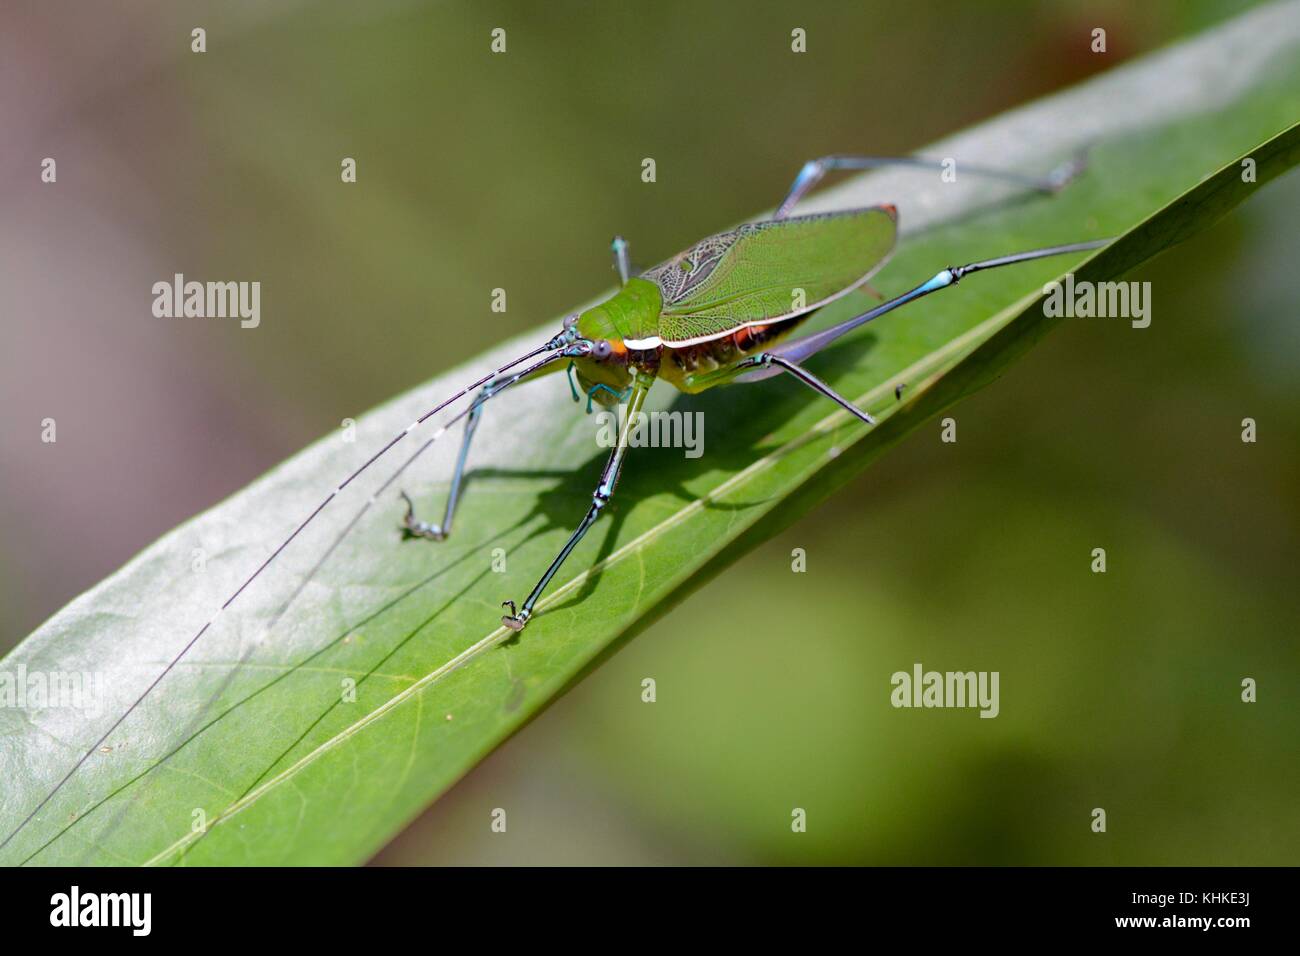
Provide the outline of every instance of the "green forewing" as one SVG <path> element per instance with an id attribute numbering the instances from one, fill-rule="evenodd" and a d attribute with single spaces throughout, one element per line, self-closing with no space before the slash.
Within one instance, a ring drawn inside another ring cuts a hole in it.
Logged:
<path id="1" fill-rule="evenodd" d="M 874 207 L 749 224 L 705 239 L 642 277 L 657 284 L 664 299 L 658 334 L 667 346 L 715 338 L 743 326 L 789 317 L 825 304 L 864 283 L 885 261 L 893 248 L 896 232 L 896 214 L 893 207 Z"/>

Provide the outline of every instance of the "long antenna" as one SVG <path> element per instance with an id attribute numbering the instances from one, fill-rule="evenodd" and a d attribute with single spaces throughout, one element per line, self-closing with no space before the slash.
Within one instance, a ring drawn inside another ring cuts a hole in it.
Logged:
<path id="1" fill-rule="evenodd" d="M 29 823 L 187 654 L 217 619 L 239 596 L 345 488 L 422 423 L 448 406 L 519 364 L 547 352 L 552 352 L 571 343 L 572 336 L 562 332 L 542 346 L 515 359 L 460 390 L 419 417 L 337 485 L 326 497 L 257 568 L 221 606 L 219 610 L 199 629 L 127 709 L 96 742 L 92 744 L 53 788 L 0 843 L 1 850 Z M 532 371 L 560 357 L 562 353 L 548 356 L 546 360 L 537 364 Z M 431 444 L 431 439 L 416 455 Z"/>
<path id="2" fill-rule="evenodd" d="M 294 590 L 292 594 L 273 616 L 264 633 L 269 635 L 319 570 L 385 491 L 426 451 L 444 434 L 471 413 L 468 408 L 459 412 L 445 422 L 393 471 L 374 493 L 370 495 Z M 495 395 L 500 393 L 536 371 L 566 356 L 564 352 L 554 352 L 541 360 L 499 381 Z M 59 830 L 17 865 L 24 865 L 42 852 L 65 832 L 106 802 L 114 794 L 110 794 L 77 815 L 76 819 Z M 188 737 L 117 789 L 117 793 L 139 780 L 167 761 L 187 745 L 193 737 Z M 199 734 L 238 707 L 266 689 L 265 685 L 238 701 L 199 729 Z M 251 648 L 236 663 L 222 689 L 229 684 L 235 671 L 245 663 L 251 653 Z M 295 667 L 321 653 L 323 648 L 312 652 Z M 200 718 L 190 723 L 191 728 L 197 726 Z M 108 831 L 115 826 L 115 822 L 108 824 Z M 213 698 L 220 697 L 220 690 Z"/>

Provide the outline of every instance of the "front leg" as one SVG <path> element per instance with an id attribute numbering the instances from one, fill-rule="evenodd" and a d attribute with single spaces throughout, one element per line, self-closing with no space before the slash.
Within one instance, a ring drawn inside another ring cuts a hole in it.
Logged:
<path id="1" fill-rule="evenodd" d="M 443 541 L 450 535 L 470 447 L 481 416 L 483 403 L 492 396 L 491 383 L 473 400 L 466 422 L 464 434 L 453 473 L 442 523 L 438 525 L 419 520 L 416 516 L 414 503 L 404 490 L 398 492 L 406 505 L 402 528 L 404 538 L 424 538 L 436 541 Z"/>
<path id="2" fill-rule="evenodd" d="M 501 618 L 503 626 L 517 632 L 523 629 L 532 615 L 535 604 L 561 566 L 597 519 L 612 497 L 621 472 L 628 445 L 629 433 L 639 417 L 647 394 L 654 381 L 653 377 L 638 372 L 633 385 L 627 413 L 627 427 L 620 431 L 615 449 L 611 452 L 592 497 L 592 501 L 584 517 L 559 553 L 518 609 L 513 601 L 503 602 L 503 607 L 508 607 L 512 613 Z"/>
<path id="3" fill-rule="evenodd" d="M 482 406 L 496 395 L 537 371 L 536 367 L 525 371 L 501 376 L 485 384 L 472 401 L 467 413 L 464 433 L 452 477 L 442 523 L 434 524 L 418 519 L 413 501 L 405 491 L 398 491 L 406 505 L 406 510 L 401 527 L 404 539 L 421 538 L 437 541 L 444 541 L 450 534 L 460 495 L 470 448 L 482 414 Z"/>

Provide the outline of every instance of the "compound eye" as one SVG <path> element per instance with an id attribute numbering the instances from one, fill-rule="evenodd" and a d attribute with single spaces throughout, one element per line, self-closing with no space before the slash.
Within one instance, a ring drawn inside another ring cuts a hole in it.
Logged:
<path id="1" fill-rule="evenodd" d="M 577 312 L 565 318 L 563 322 L 563 328 L 567 330 L 573 327 L 577 323 L 579 316 Z"/>
<path id="2" fill-rule="evenodd" d="M 596 342 L 593 347 L 593 356 L 598 360 L 606 360 L 612 353 L 612 345 L 606 340 L 601 339 Z"/>

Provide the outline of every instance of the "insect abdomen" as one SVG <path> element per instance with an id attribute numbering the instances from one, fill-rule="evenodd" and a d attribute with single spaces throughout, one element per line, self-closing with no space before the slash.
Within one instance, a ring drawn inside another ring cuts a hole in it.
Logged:
<path id="1" fill-rule="evenodd" d="M 745 327 L 706 342 L 677 348 L 665 347 L 662 355 L 660 375 L 682 391 L 696 391 L 690 385 L 689 378 L 727 367 L 773 344 L 795 329 L 807 316 L 800 316 L 768 324 Z"/>

